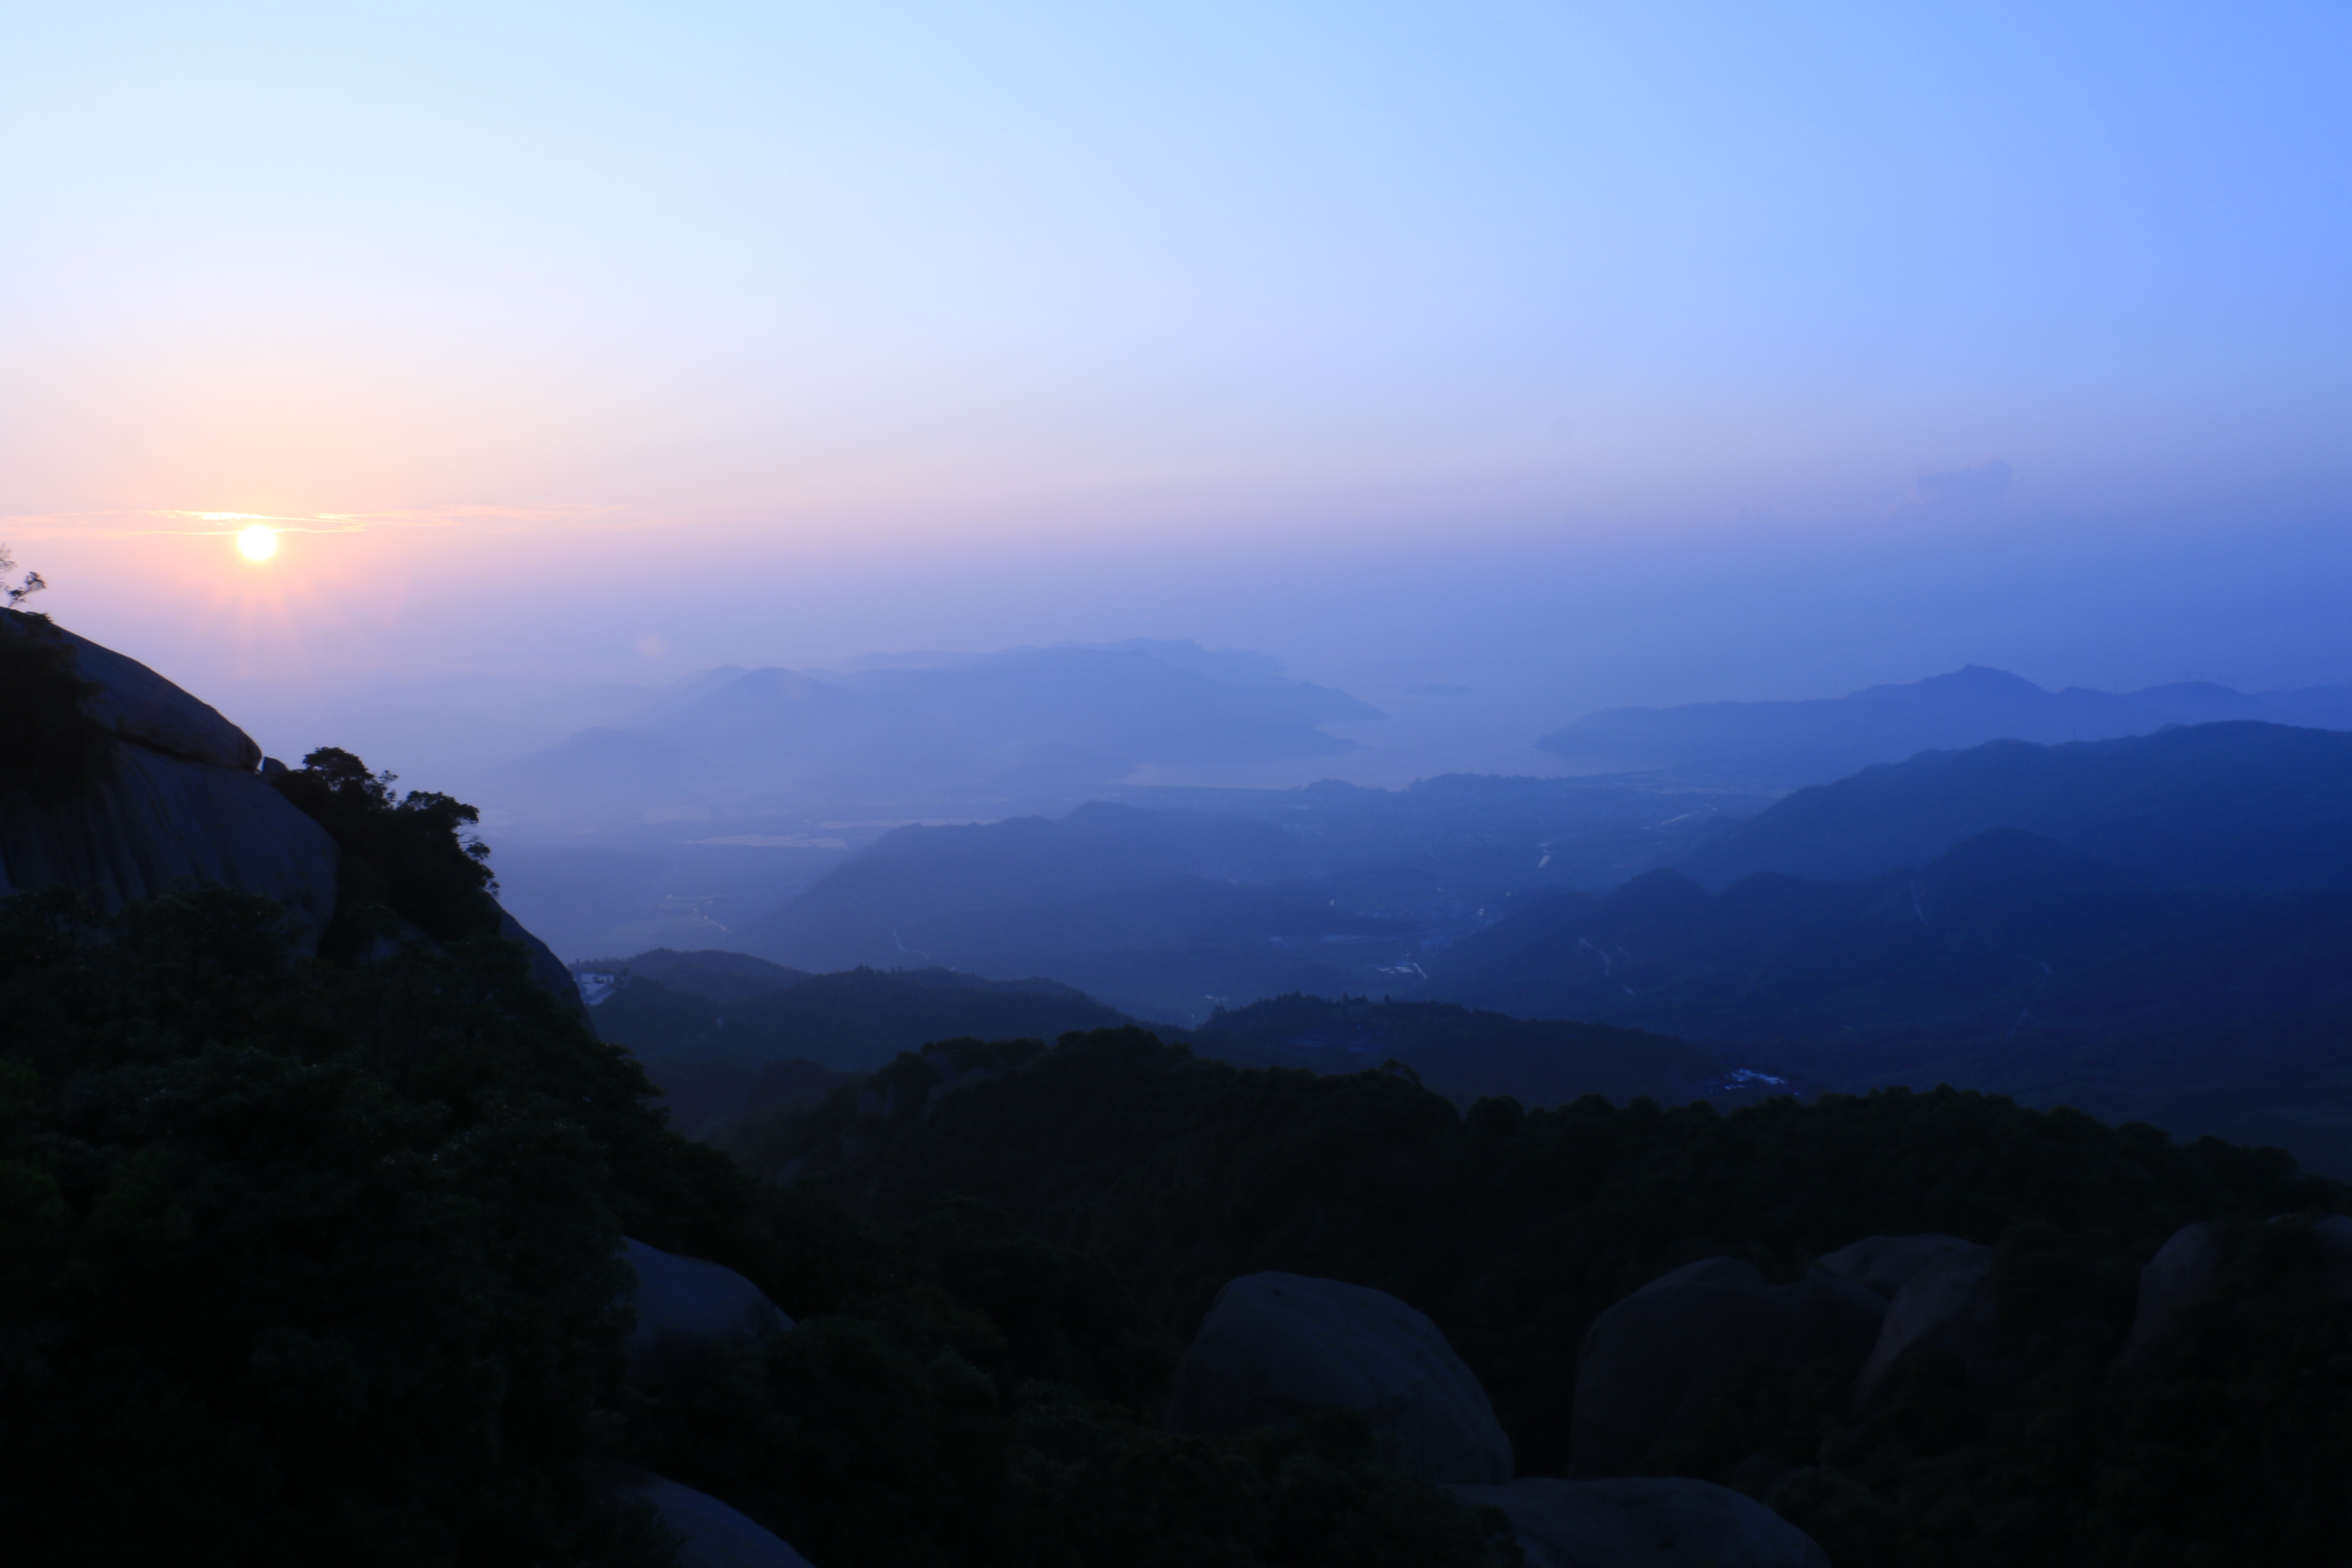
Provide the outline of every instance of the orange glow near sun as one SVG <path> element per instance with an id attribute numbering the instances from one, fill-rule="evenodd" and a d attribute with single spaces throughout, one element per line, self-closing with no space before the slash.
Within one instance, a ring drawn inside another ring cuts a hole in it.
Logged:
<path id="1" fill-rule="evenodd" d="M 266 561 L 276 552 L 278 546 L 277 531 L 266 526 L 255 525 L 242 530 L 236 536 L 237 548 L 248 559 L 257 562 Z"/>

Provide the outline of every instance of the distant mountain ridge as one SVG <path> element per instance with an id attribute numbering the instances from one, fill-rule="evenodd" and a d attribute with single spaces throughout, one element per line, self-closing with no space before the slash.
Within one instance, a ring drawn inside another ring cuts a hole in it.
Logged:
<path id="1" fill-rule="evenodd" d="M 1921 866 L 1964 840 L 1998 826 L 2032 831 L 2083 853 L 2184 885 L 2249 888 L 2352 887 L 2352 732 L 2231 721 L 2168 730 L 2149 735 L 2048 746 L 2004 740 L 1955 752 L 1930 752 L 1791 794 L 1678 862 L 1683 872 L 1717 889 L 1759 871 L 1841 882 Z"/>
<path id="2" fill-rule="evenodd" d="M 1921 866 L 1854 880 L 1814 880 L 1759 871 L 1715 894 L 1674 870 L 1652 872 L 1602 898 L 1555 897 L 1532 904 L 1429 959 L 1430 984 L 1419 994 L 1526 1016 L 1578 1018 L 1670 1032 L 1697 1040 L 1820 1038 L 1917 1042 L 2043 1039 L 2231 1020 L 2352 1002 L 2352 968 L 2336 960 L 2352 948 L 2352 889 L 2215 889 L 2178 888 L 2012 827 L 1976 835 Z"/>
<path id="3" fill-rule="evenodd" d="M 1634 707 L 1601 710 L 1541 737 L 1536 746 L 1598 771 L 1693 769 L 1778 779 L 1788 784 L 1825 782 L 1874 763 L 1898 761 L 1923 751 L 1959 749 L 1999 739 L 2050 743 L 2145 734 L 2163 727 L 2238 720 L 2328 729 L 2352 729 L 2352 686 L 2246 693 L 2207 682 L 2182 682 L 2119 694 L 2076 687 L 2053 691 L 2006 671 L 1973 665 L 1913 683 L 1877 686 L 1838 698 L 1790 701 L 1699 703 L 1664 709 Z"/>
<path id="4" fill-rule="evenodd" d="M 1190 1024 L 1215 1008 L 1296 992 L 1328 995 L 1402 990 L 1418 976 L 1415 955 L 1484 923 L 1530 889 L 1608 886 L 1695 842 L 1706 819 L 1727 806 L 1758 804 L 1723 791 L 1680 791 L 1601 781 L 1451 777 L 1391 792 L 1328 782 L 1292 791 L 1135 791 L 1139 805 L 1095 800 L 1060 816 L 895 829 L 779 908 L 735 925 L 727 942 L 803 969 L 939 964 L 1004 977 L 1050 973 L 1139 1017 Z M 1217 810 L 1168 809 L 1174 799 L 1197 800 Z"/>
<path id="5" fill-rule="evenodd" d="M 530 809 L 560 816 L 801 805 L 867 816 L 951 802 L 980 816 L 1070 802 L 1144 765 L 1215 765 L 1344 755 L 1359 743 L 1319 728 L 1336 721 L 1380 719 L 1381 711 L 1343 691 L 1287 677 L 1269 657 L 1179 642 L 1139 641 L 1116 645 L 1017 648 L 984 655 L 927 654 L 864 661 L 848 670 L 720 666 L 634 699 L 626 711 L 512 763 L 503 777 Z"/>
<path id="6" fill-rule="evenodd" d="M 1920 756 L 1796 792 L 1682 860 L 1606 893 L 1546 896 L 1423 961 L 1429 981 L 1411 994 L 1528 1017 L 1565 1018 L 1674 1033 L 1696 1044 L 1741 1040 L 1841 1089 L 1948 1081 L 2169 1129 L 2283 1145 L 2318 1170 L 2352 1171 L 2352 733 L 2231 721 L 2115 740 L 2044 746 L 2010 741 Z"/>

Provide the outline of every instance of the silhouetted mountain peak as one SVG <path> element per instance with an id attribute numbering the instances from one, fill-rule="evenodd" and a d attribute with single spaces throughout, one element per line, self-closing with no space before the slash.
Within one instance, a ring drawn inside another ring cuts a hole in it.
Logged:
<path id="1" fill-rule="evenodd" d="M 2000 698 L 2027 703 L 2053 695 L 2038 684 L 2010 672 L 1985 666 L 1969 664 L 1955 671 L 1924 679 L 1915 683 L 1888 685 L 1867 689 L 1856 696 L 1866 697 L 1900 694 L 1912 700 L 1929 700 L 1949 694 L 1964 694 L 1974 699 Z"/>

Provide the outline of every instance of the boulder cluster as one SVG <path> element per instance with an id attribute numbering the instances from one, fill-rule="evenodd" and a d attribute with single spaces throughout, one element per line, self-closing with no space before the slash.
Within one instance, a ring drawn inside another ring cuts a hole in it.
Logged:
<path id="1" fill-rule="evenodd" d="M 1245 1275 L 1222 1289 L 1180 1366 L 1166 1420 L 1171 1430 L 1213 1436 L 1294 1420 L 1317 1410 L 1350 1410 L 1366 1416 L 1388 1461 L 1475 1504 L 1501 1509 L 1533 1568 L 1636 1562 L 1745 1568 L 1825 1568 L 1822 1548 L 1767 1506 L 1786 1468 L 1754 1460 L 1734 1477 L 1742 1490 L 1662 1474 L 1675 1445 L 1691 1437 L 1726 1379 L 1759 1364 L 1825 1369 L 1851 1389 L 1847 1443 L 1867 1443 L 1872 1418 L 1884 1411 L 1917 1358 L 1933 1352 L 1957 1363 L 1971 1393 L 1992 1398 L 2036 1372 L 2032 1339 L 2003 1333 L 1991 1248 L 1951 1235 L 1872 1237 L 1822 1257 L 1801 1279 L 1776 1287 L 1749 1264 L 1720 1256 L 1679 1268 L 1613 1304 L 1591 1324 L 1578 1362 L 1568 1478 L 1514 1478 L 1511 1446 L 1477 1381 L 1427 1318 L 1391 1296 L 1364 1287 L 1281 1273 Z M 2215 1289 L 2223 1262 L 2221 1226 L 2200 1223 L 2177 1232 L 2142 1270 L 2133 1326 L 2115 1359 L 2119 1369 L 2143 1363 L 2182 1331 L 2183 1314 Z M 2352 1217 L 2316 1224 L 2326 1290 L 2352 1300 Z"/>
<path id="2" fill-rule="evenodd" d="M 792 1330 L 793 1321 L 741 1274 L 715 1263 L 668 1253 L 626 1237 L 623 1252 L 637 1280 L 628 1301 L 636 1320 L 625 1347 L 629 1378 L 654 1394 L 684 1392 L 706 1377 L 730 1352 Z M 665 1526 L 681 1539 L 677 1556 L 681 1568 L 810 1568 L 805 1559 L 788 1543 L 731 1507 L 702 1492 L 634 1468 L 614 1465 L 604 1480 L 623 1496 L 650 1505 Z"/>

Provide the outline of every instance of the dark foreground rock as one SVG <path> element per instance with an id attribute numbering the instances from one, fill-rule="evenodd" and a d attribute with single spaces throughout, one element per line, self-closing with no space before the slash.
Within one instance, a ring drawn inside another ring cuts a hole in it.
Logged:
<path id="1" fill-rule="evenodd" d="M 0 892 L 57 885 L 87 889 L 109 909 L 150 897 L 185 881 L 216 883 L 281 900 L 304 930 L 307 947 L 314 949 L 335 909 L 340 851 L 326 832 L 254 773 L 182 759 L 126 741 L 103 775 L 74 797 L 53 805 L 13 796 L 0 812 Z"/>
<path id="2" fill-rule="evenodd" d="M 1570 1440 L 1571 1473 L 1580 1479 L 1633 1475 L 1650 1468 L 1657 1447 L 1687 1432 L 1698 1419 L 1722 1379 L 1754 1363 L 1826 1365 L 1850 1375 L 1871 1352 L 1887 1307 L 1876 1293 L 1849 1278 L 1818 1271 L 1791 1285 L 1772 1287 L 1752 1266 L 1724 1257 L 1692 1264 L 1657 1279 L 1608 1309 L 1591 1325 L 1580 1356 Z"/>
<path id="3" fill-rule="evenodd" d="M 1513 1474 L 1512 1449 L 1480 1384 L 1428 1318 L 1382 1291 L 1337 1281 L 1281 1273 L 1260 1273 L 1234 1279 L 1221 1290 L 1179 1367 L 1165 1421 L 1170 1431 L 1213 1436 L 1289 1422 L 1318 1410 L 1355 1410 L 1367 1415 L 1388 1462 L 1430 1480 L 1485 1484 L 1507 1482 Z"/>
<path id="4" fill-rule="evenodd" d="M 264 761 L 260 746 L 216 710 L 142 663 L 60 626 L 53 629 L 74 649 L 75 673 L 100 688 L 88 710 L 121 739 L 174 758 L 236 772 L 253 773 Z"/>
<path id="5" fill-rule="evenodd" d="M 633 1238 L 624 1238 L 624 1257 L 636 1273 L 637 1284 L 629 1300 L 637 1320 L 625 1345 L 629 1374 L 640 1384 L 657 1384 L 694 1379 L 731 1351 L 791 1330 L 793 1321 L 740 1273 L 715 1263 L 665 1252 Z"/>
<path id="6" fill-rule="evenodd" d="M 1973 1246 L 1944 1255 L 1915 1274 L 1889 1303 L 1883 1329 L 1856 1383 L 1852 1412 L 1856 1421 L 1865 1420 L 1887 1404 L 1906 1364 L 1922 1352 L 1934 1352 L 1958 1357 L 1972 1388 L 1992 1392 L 2013 1383 L 2022 1369 L 2002 1343 L 1992 1281 L 1993 1248 Z"/>
<path id="7" fill-rule="evenodd" d="M 1969 1248 L 1972 1244 L 1961 1237 L 1939 1233 L 1924 1233 L 1896 1237 L 1874 1236 L 1821 1257 L 1817 1266 L 1822 1270 L 1855 1280 L 1889 1300 L 1925 1267 L 1949 1254 Z"/>
<path id="8" fill-rule="evenodd" d="M 681 1537 L 675 1560 L 679 1568 L 812 1568 L 805 1558 L 779 1537 L 733 1508 L 704 1493 L 644 1471 L 615 1466 L 614 1491 L 624 1499 L 649 1503 L 667 1529 Z"/>
<path id="9" fill-rule="evenodd" d="M 1627 1568 L 1636 1564 L 1667 1568 L 1829 1568 L 1829 1559 L 1815 1542 L 1759 1502 L 1724 1487 L 1694 1479 L 1667 1478 L 1586 1480 L 1531 1479 L 1499 1486 L 1457 1485 L 1451 1489 L 1468 1505 L 1498 1507 L 1508 1518 L 1529 1568 Z"/>
<path id="10" fill-rule="evenodd" d="M 2176 1232 L 2140 1271 L 2133 1324 L 2115 1361 L 2119 1369 L 2141 1364 L 2177 1337 L 2182 1310 L 2208 1294 L 2218 1280 L 2222 1253 L 2221 1226 L 2210 1222 L 2189 1225 Z"/>

